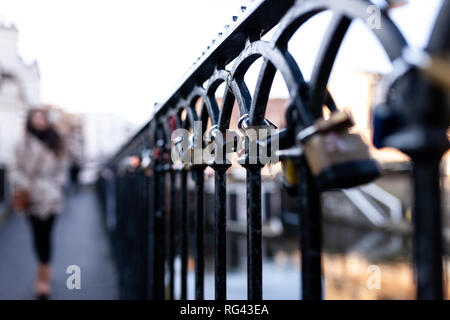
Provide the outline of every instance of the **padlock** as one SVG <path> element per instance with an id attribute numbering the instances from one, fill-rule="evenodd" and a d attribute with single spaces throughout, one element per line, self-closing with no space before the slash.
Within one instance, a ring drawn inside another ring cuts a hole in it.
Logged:
<path id="1" fill-rule="evenodd" d="M 189 169 L 191 164 L 191 147 L 188 141 L 185 141 L 184 137 L 180 135 L 176 137 L 173 141 L 172 152 L 172 160 L 174 169 L 178 170 Z"/>
<path id="2" fill-rule="evenodd" d="M 373 109 L 372 122 L 373 133 L 372 137 L 372 141 L 373 145 L 377 148 L 381 148 L 386 147 L 385 140 L 387 137 L 402 128 L 402 122 L 398 114 L 391 108 L 385 104 L 380 104 Z"/>
<path id="3" fill-rule="evenodd" d="M 217 153 L 218 143 L 219 145 L 222 140 L 220 139 L 216 139 L 217 135 L 221 133 L 219 132 L 218 128 L 218 125 L 213 125 L 206 131 L 204 139 L 205 145 L 205 150 L 207 150 L 207 152 L 205 151 L 203 155 L 207 157 L 203 159 L 205 163 L 209 165 L 213 165 L 216 161 Z"/>
<path id="4" fill-rule="evenodd" d="M 206 131 L 204 139 L 205 144 L 205 148 L 203 150 L 203 162 L 208 165 L 221 164 L 229 163 L 228 155 L 226 153 L 227 151 L 234 152 L 236 143 L 233 131 L 227 131 L 224 135 L 219 129 L 219 125 L 213 125 Z M 232 133 L 231 140 L 229 133 Z"/>
<path id="5" fill-rule="evenodd" d="M 131 156 L 124 157 L 120 165 L 124 171 L 133 172 L 141 165 L 141 159 L 139 156 L 133 155 L 129 155 Z"/>
<path id="6" fill-rule="evenodd" d="M 195 147 L 195 143 L 194 139 L 195 139 L 193 134 L 191 134 L 188 138 L 188 147 L 186 151 L 185 149 L 185 154 L 183 158 L 183 163 L 185 164 L 186 168 L 190 168 L 194 163 L 195 152 L 194 151 Z M 196 161 L 200 161 L 201 163 L 201 159 L 196 159 Z"/>
<path id="7" fill-rule="evenodd" d="M 298 194 L 298 167 L 294 162 L 294 160 L 290 158 L 286 158 L 281 160 L 283 175 L 281 180 L 283 186 L 286 190 L 289 195 L 294 196 Z"/>
<path id="8" fill-rule="evenodd" d="M 141 153 L 141 165 L 142 169 L 146 169 L 150 167 L 152 163 L 153 150 L 145 148 Z"/>
<path id="9" fill-rule="evenodd" d="M 310 169 L 317 182 L 318 187 L 323 190 L 339 188 L 348 188 L 367 183 L 373 180 L 380 175 L 380 170 L 376 161 L 370 156 L 368 147 L 359 134 L 350 133 L 348 129 L 354 124 L 350 114 L 346 112 L 334 112 L 328 120 L 322 119 L 318 120 L 312 127 L 309 127 L 300 132 L 298 136 L 303 146 L 304 154 Z"/>
<path id="10" fill-rule="evenodd" d="M 213 125 L 206 131 L 205 138 L 205 144 L 209 144 L 215 141 L 217 135 L 219 131 L 218 126 L 219 125 Z"/>
<path id="11" fill-rule="evenodd" d="M 302 155 L 303 151 L 301 146 L 295 143 L 295 135 L 293 131 L 285 128 L 285 129 L 278 130 L 276 134 L 270 135 L 266 141 L 262 141 L 260 142 L 265 148 L 272 149 L 272 144 L 276 144 L 276 150 L 270 150 L 275 151 L 276 158 L 281 162 L 282 170 L 282 174 L 281 181 L 283 186 L 289 195 L 294 196 L 298 194 L 298 165 L 296 164 Z"/>
<path id="12" fill-rule="evenodd" d="M 265 140 L 270 139 L 273 130 L 278 129 L 273 123 L 266 119 L 264 120 L 263 124 L 255 126 L 249 126 L 249 115 L 245 114 L 239 119 L 238 124 L 238 130 L 242 133 L 240 143 L 241 147 L 237 151 L 238 159 L 238 163 L 242 165 L 247 164 L 259 164 L 259 156 L 260 148 L 265 146 L 258 146 L 260 138 Z M 256 150 L 249 150 L 251 154 L 247 154 L 246 152 L 249 143 L 254 144 Z M 268 143 L 262 142 L 266 145 Z"/>

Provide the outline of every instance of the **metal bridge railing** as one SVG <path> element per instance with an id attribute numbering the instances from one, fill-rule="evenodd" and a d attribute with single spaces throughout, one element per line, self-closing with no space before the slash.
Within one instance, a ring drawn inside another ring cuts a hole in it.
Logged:
<path id="1" fill-rule="evenodd" d="M 239 154 L 239 164 L 245 168 L 247 185 L 248 300 L 262 299 L 261 170 L 265 164 L 258 151 L 265 150 L 282 162 L 286 184 L 296 196 L 299 204 L 302 293 L 303 299 L 322 299 L 321 224 L 321 191 L 351 187 L 369 182 L 379 174 L 378 165 L 368 154 L 367 147 L 359 136 L 348 132 L 353 123 L 348 114 L 339 111 L 327 89 L 328 80 L 338 51 L 353 19 L 365 19 L 371 2 L 363 0 L 267 0 L 252 2 L 251 8 L 241 7 L 242 15 L 213 41 L 193 65 L 172 95 L 158 107 L 152 118 L 103 168 L 98 183 L 106 221 L 112 237 L 119 269 L 122 298 L 174 299 L 175 277 L 174 259 L 178 252 L 181 259 L 181 299 L 187 299 L 188 242 L 190 231 L 188 227 L 188 207 L 194 208 L 195 299 L 204 299 L 204 218 L 204 171 L 209 166 L 214 170 L 215 192 L 214 216 L 215 282 L 215 299 L 226 300 L 226 188 L 226 173 L 230 166 L 225 155 L 235 152 Z M 439 161 L 449 146 L 447 131 L 449 124 L 448 73 L 450 45 L 449 24 L 450 1 L 444 1 L 428 45 L 423 51 L 413 54 L 398 28 L 389 18 L 386 10 L 397 1 L 386 1 L 385 8 L 378 7 L 382 28 L 371 29 L 394 66 L 385 103 L 374 110 L 374 144 L 380 147 L 387 146 L 394 147 L 410 156 L 413 164 L 414 196 L 414 257 L 418 299 L 443 299 L 441 208 L 441 191 L 439 183 Z M 333 16 L 325 34 L 309 83 L 304 80 L 300 69 L 288 50 L 289 39 L 304 23 L 317 14 L 329 10 Z M 290 95 L 286 111 L 286 128 L 278 130 L 265 118 L 270 89 L 276 72 L 282 75 Z M 236 101 L 241 117 L 238 128 L 244 134 L 243 145 L 236 147 L 238 139 L 225 136 Z M 249 93 L 244 78 L 251 65 L 260 57 L 263 61 L 254 94 Z M 212 146 L 214 151 L 211 158 L 198 160 L 195 154 Z M 330 141 L 338 141 L 352 147 L 350 151 L 328 148 Z M 191 174 L 195 183 L 193 202 L 188 201 L 188 180 Z M 216 98 L 216 92 L 222 82 L 227 86 L 219 107 Z M 262 36 L 276 27 L 271 41 L 261 40 Z M 324 106 L 332 113 L 326 120 L 323 114 Z M 197 104 L 201 102 L 201 111 L 197 113 Z M 248 135 L 254 128 L 256 135 Z M 231 69 L 225 67 L 233 61 Z M 168 287 L 164 282 L 168 275 Z M 203 122 L 196 128 L 197 121 Z"/>

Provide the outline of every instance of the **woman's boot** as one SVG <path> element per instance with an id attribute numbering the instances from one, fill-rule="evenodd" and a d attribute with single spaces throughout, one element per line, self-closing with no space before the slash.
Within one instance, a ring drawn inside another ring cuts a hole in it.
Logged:
<path id="1" fill-rule="evenodd" d="M 39 264 L 37 270 L 35 288 L 36 298 L 39 300 L 48 300 L 49 297 L 51 292 L 51 268 L 50 264 L 46 263 L 48 264 Z"/>

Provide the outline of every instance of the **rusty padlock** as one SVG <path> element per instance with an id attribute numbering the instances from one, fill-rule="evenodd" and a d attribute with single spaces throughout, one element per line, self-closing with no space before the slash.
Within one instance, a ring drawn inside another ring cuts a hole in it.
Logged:
<path id="1" fill-rule="evenodd" d="M 338 188 L 348 188 L 363 184 L 370 182 L 380 175 L 380 170 L 378 164 L 370 155 L 368 147 L 359 134 L 349 133 L 349 128 L 354 125 L 351 115 L 347 112 L 339 111 L 331 114 L 329 119 L 320 119 L 314 125 L 303 130 L 299 133 L 298 137 L 303 145 L 304 153 L 306 159 L 312 173 L 316 178 L 317 184 L 322 190 Z"/>

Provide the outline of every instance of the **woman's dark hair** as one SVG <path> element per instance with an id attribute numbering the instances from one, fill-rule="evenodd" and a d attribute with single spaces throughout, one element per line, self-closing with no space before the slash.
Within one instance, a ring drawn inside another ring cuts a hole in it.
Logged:
<path id="1" fill-rule="evenodd" d="M 64 148 L 63 144 L 63 140 L 61 136 L 55 128 L 51 125 L 45 130 L 39 130 L 32 126 L 32 118 L 35 113 L 41 112 L 47 116 L 47 111 L 40 109 L 35 109 L 28 112 L 26 124 L 26 132 L 35 137 L 43 143 L 49 149 L 57 156 L 61 155 Z"/>

